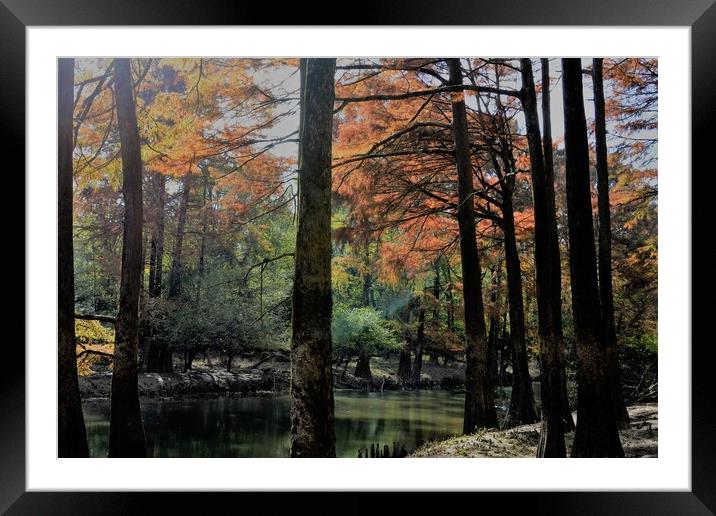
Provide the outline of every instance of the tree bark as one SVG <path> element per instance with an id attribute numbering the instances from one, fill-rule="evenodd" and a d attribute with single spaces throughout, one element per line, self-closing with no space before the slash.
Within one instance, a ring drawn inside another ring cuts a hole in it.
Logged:
<path id="1" fill-rule="evenodd" d="M 599 244 L 598 261 L 599 286 L 606 354 L 606 368 L 609 391 L 618 427 L 624 429 L 629 428 L 629 418 L 622 390 L 614 315 L 613 293 L 611 263 L 611 226 L 609 192 L 609 175 L 607 157 L 606 122 L 603 82 L 603 59 L 597 57 L 593 62 L 593 80 L 595 111 L 595 134 L 596 146 L 599 232 L 598 237 Z"/>
<path id="2" fill-rule="evenodd" d="M 411 361 L 410 354 L 409 350 L 401 349 L 399 359 L 398 376 L 401 382 L 405 383 L 410 381 L 411 377 Z"/>
<path id="3" fill-rule="evenodd" d="M 549 93 L 550 83 L 549 58 L 541 58 L 542 70 L 542 109 L 544 132 L 542 138 L 544 153 L 544 173 L 547 189 L 549 208 L 549 213 L 554 214 L 554 220 L 551 225 L 553 236 L 550 248 L 552 253 L 552 264 L 551 271 L 552 275 L 551 288 L 553 326 L 559 346 L 559 365 L 561 380 L 562 418 L 566 431 L 574 431 L 575 425 L 570 406 L 567 388 L 567 382 L 565 369 L 566 351 L 563 339 L 562 312 L 562 289 L 561 262 L 558 231 L 557 227 L 555 193 L 554 187 L 555 181 L 553 158 L 553 147 L 551 131 L 551 101 Z"/>
<path id="4" fill-rule="evenodd" d="M 182 194 L 180 202 L 178 218 L 176 239 L 170 272 L 168 298 L 177 298 L 181 293 L 181 284 L 183 269 L 182 253 L 187 215 L 189 196 L 191 185 L 191 174 L 189 171 L 184 177 Z"/>
<path id="5" fill-rule="evenodd" d="M 564 374 L 561 323 L 561 308 L 553 294 L 557 288 L 554 284 L 559 275 L 558 247 L 554 201 L 554 184 L 546 175 L 539 124 L 531 59 L 521 59 L 522 99 L 530 157 L 535 225 L 535 246 L 536 294 L 538 309 L 538 330 L 540 342 L 542 421 L 538 451 L 539 457 L 566 457 L 562 414 L 563 403 L 562 388 Z M 545 135 L 550 127 L 546 126 Z"/>
<path id="6" fill-rule="evenodd" d="M 497 419 L 492 390 L 487 369 L 487 344 L 482 295 L 480 263 L 477 246 L 474 209 L 474 199 L 473 176 L 464 96 L 464 92 L 452 92 L 451 96 L 452 112 L 452 130 L 454 142 L 454 150 L 458 179 L 459 206 L 457 215 L 459 228 L 461 260 L 463 280 L 464 313 L 466 348 L 466 388 L 463 432 L 467 434 L 475 432 L 478 428 L 497 427 Z M 463 83 L 461 62 L 459 58 L 448 59 L 450 85 L 459 85 Z"/>
<path id="7" fill-rule="evenodd" d="M 499 370 L 499 366 L 498 362 L 499 356 L 499 334 L 500 328 L 499 317 L 497 314 L 490 316 L 489 322 L 488 341 L 488 369 L 491 383 L 494 385 L 500 385 Z"/>
<path id="8" fill-rule="evenodd" d="M 506 269 L 511 340 L 513 348 L 513 378 L 510 405 L 507 420 L 508 425 L 527 424 L 539 421 L 535 405 L 531 378 L 529 372 L 525 333 L 524 307 L 522 293 L 521 265 L 516 240 L 512 196 L 512 189 L 511 182 L 508 178 L 502 188 L 502 205 L 505 258 Z"/>
<path id="9" fill-rule="evenodd" d="M 335 436 L 333 382 L 331 365 L 332 347 L 331 327 L 332 307 L 331 272 L 331 176 L 335 59 L 301 59 L 301 119 L 299 154 L 299 179 L 300 185 L 293 296 L 293 309 L 291 355 L 291 457 L 335 457 Z"/>
<path id="10" fill-rule="evenodd" d="M 446 277 L 447 283 L 446 298 L 448 302 L 447 317 L 447 323 L 448 329 L 453 333 L 455 329 L 454 318 L 454 301 L 452 280 L 451 275 L 450 265 L 451 264 L 447 263 L 446 270 Z"/>
<path id="11" fill-rule="evenodd" d="M 166 202 L 166 177 L 160 173 L 155 173 L 153 179 L 157 205 L 151 240 L 152 251 L 150 265 L 150 279 L 149 294 L 151 298 L 161 297 L 163 267 L 165 214 L 164 214 Z"/>
<path id="12" fill-rule="evenodd" d="M 570 273 L 572 296 L 572 304 L 577 350 L 578 412 L 576 432 L 571 457 L 620 457 L 624 455 L 620 441 L 609 393 L 606 375 L 605 354 L 597 277 L 596 254 L 594 241 L 591 193 L 589 171 L 589 152 L 582 89 L 582 75 L 581 58 L 562 59 L 565 137 L 567 205 L 569 231 Z"/>
<path id="13" fill-rule="evenodd" d="M 137 358 L 139 305 L 142 250 L 142 167 L 139 136 L 137 124 L 131 72 L 129 58 L 114 60 L 116 109 L 120 137 L 123 178 L 123 194 L 125 207 L 119 309 L 117 316 L 112 380 L 109 449 L 109 457 L 146 457 L 146 448 L 140 410 L 137 381 Z"/>
<path id="14" fill-rule="evenodd" d="M 88 446 L 78 384 L 74 308 L 75 300 L 74 285 L 73 218 L 73 118 L 74 74 L 74 59 L 62 59 L 58 63 L 58 457 L 88 457 Z"/>
<path id="15" fill-rule="evenodd" d="M 370 368 L 370 354 L 362 350 L 358 355 L 358 359 L 354 374 L 356 377 L 370 380 L 372 378 L 372 374 Z"/>

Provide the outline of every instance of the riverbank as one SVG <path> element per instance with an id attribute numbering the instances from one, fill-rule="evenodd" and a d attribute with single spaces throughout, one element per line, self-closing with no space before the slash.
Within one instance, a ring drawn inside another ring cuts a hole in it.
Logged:
<path id="1" fill-rule="evenodd" d="M 158 373 L 139 373 L 137 378 L 140 398 L 203 397 L 213 397 L 233 395 L 288 392 L 290 385 L 290 364 L 284 355 L 267 353 L 263 355 L 235 358 L 233 372 L 228 372 L 215 361 L 195 360 L 193 368 L 186 372 Z M 371 361 L 372 379 L 354 377 L 355 359 L 346 367 L 334 367 L 335 388 L 368 391 L 385 391 L 411 389 L 461 388 L 464 383 L 464 365 L 460 363 L 446 365 L 428 360 L 423 364 L 420 386 L 407 385 L 397 380 L 398 357 L 373 357 Z M 98 372 L 79 378 L 80 395 L 82 399 L 109 398 L 111 391 L 111 372 Z"/>
<path id="2" fill-rule="evenodd" d="M 507 430 L 494 430 L 481 432 L 470 436 L 458 436 L 425 444 L 412 453 L 410 457 L 473 458 L 535 458 L 539 436 L 539 423 L 515 427 Z M 626 457 L 632 458 L 658 457 L 658 403 L 649 403 L 630 406 L 628 410 L 631 422 L 628 429 L 620 431 L 620 436 Z M 574 433 L 568 433 L 565 437 L 567 449 L 571 449 Z"/>
<path id="3" fill-rule="evenodd" d="M 234 394 L 258 394 L 264 392 L 280 392 L 288 390 L 288 379 L 284 375 L 276 374 L 268 370 L 251 369 L 231 372 L 216 370 L 192 370 L 185 373 L 139 373 L 138 380 L 139 398 L 213 397 Z M 97 373 L 92 375 L 79 378 L 80 395 L 82 399 L 101 398 L 109 398 L 111 391 L 112 373 Z"/>

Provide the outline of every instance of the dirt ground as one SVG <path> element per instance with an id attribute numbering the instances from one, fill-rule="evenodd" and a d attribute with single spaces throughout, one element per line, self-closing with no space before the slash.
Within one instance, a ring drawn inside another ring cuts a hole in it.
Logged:
<path id="1" fill-rule="evenodd" d="M 468 436 L 457 436 L 446 440 L 427 443 L 413 453 L 412 457 L 474 458 L 483 457 L 518 458 L 535 458 L 539 435 L 539 424 L 531 424 L 498 431 L 486 431 Z M 658 405 L 654 403 L 629 406 L 630 428 L 619 432 L 626 457 L 631 458 L 658 457 Z M 571 448 L 574 434 L 569 432 L 566 436 L 567 450 Z"/>

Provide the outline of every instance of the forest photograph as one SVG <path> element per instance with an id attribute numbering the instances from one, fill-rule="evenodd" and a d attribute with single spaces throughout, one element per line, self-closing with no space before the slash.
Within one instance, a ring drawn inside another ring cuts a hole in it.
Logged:
<path id="1" fill-rule="evenodd" d="M 58 457 L 311 458 L 658 458 L 658 61 L 657 57 L 352 57 L 348 58 L 100 57 L 57 59 L 58 175 L 58 261 Z"/>

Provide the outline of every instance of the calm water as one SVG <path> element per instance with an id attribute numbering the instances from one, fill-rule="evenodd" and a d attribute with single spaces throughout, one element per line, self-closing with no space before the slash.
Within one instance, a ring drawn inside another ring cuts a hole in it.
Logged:
<path id="1" fill-rule="evenodd" d="M 290 402 L 286 395 L 200 400 L 145 400 L 141 405 L 149 457 L 288 457 L 290 422 L 289 418 Z M 462 429 L 464 394 L 445 391 L 415 391 L 372 393 L 349 391 L 337 391 L 335 395 L 336 451 L 338 457 L 357 457 L 357 449 L 368 447 L 373 443 L 387 444 L 392 448 L 393 441 L 403 443 L 410 449 L 425 441 L 443 438 L 460 433 Z M 91 457 L 103 457 L 107 454 L 109 424 L 109 403 L 105 401 L 91 401 L 83 405 Z M 504 412 L 510 389 L 500 391 L 496 400 L 498 411 Z"/>

